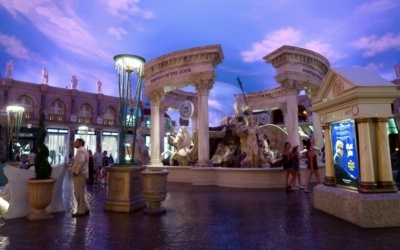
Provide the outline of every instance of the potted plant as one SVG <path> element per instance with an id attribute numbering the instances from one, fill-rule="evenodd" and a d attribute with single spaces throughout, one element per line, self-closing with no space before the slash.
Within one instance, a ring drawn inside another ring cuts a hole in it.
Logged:
<path id="1" fill-rule="evenodd" d="M 26 217 L 32 221 L 54 218 L 52 217 L 54 216 L 44 210 L 51 202 L 53 194 L 53 187 L 57 179 L 51 178 L 52 171 L 52 167 L 48 161 L 49 154 L 49 150 L 45 143 L 45 139 L 47 134 L 44 123 L 45 121 L 45 114 L 41 107 L 39 114 L 40 114 L 39 125 L 39 136 L 37 142 L 38 148 L 38 152 L 35 159 L 35 172 L 36 178 L 31 179 L 27 180 L 28 185 L 29 189 L 29 200 L 31 205 L 34 209 L 33 213 Z"/>

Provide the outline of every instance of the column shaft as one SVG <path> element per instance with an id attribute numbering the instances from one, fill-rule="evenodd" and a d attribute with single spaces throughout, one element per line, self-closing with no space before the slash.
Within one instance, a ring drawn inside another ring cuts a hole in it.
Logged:
<path id="1" fill-rule="evenodd" d="M 324 125 L 323 127 L 325 135 L 325 172 L 326 170 L 324 185 L 329 186 L 335 186 L 335 175 L 333 157 L 332 143 L 330 135 L 330 125 Z M 315 132 L 315 128 L 314 126 L 314 130 Z"/>
<path id="2" fill-rule="evenodd" d="M 374 118 L 375 126 L 376 143 L 376 148 L 378 175 L 377 182 L 379 188 L 381 192 L 397 192 L 397 188 L 393 179 L 391 164 L 390 157 L 388 135 L 387 130 L 387 126 L 388 118 Z"/>
<path id="3" fill-rule="evenodd" d="M 372 193 L 376 187 L 375 177 L 374 170 L 372 155 L 371 143 L 370 136 L 370 129 L 369 125 L 370 121 L 370 118 L 358 118 L 356 120 L 358 131 L 358 138 L 359 146 L 358 144 L 359 151 L 360 185 L 359 191 L 363 193 Z"/>
<path id="4" fill-rule="evenodd" d="M 154 91 L 146 95 L 150 101 L 151 107 L 151 126 L 150 130 L 151 144 L 150 160 L 149 165 L 152 166 L 161 166 L 163 165 L 160 159 L 160 111 L 159 113 L 160 103 L 164 94 L 162 91 Z"/>
<path id="5" fill-rule="evenodd" d="M 296 145 L 300 145 L 299 133 L 298 118 L 298 104 L 297 95 L 290 95 L 286 96 L 287 104 L 286 118 L 285 120 L 286 130 L 288 134 L 288 138 L 290 142 L 293 146 Z"/>

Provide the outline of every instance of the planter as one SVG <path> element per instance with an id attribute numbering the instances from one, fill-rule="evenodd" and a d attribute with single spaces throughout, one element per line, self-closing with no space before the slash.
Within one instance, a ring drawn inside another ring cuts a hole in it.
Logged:
<path id="1" fill-rule="evenodd" d="M 45 211 L 46 207 L 50 205 L 52 199 L 53 193 L 53 189 L 56 179 L 49 179 L 39 180 L 33 179 L 27 180 L 29 192 L 29 199 L 30 205 L 34 208 L 34 212 L 26 217 L 30 220 L 33 221 L 48 219 L 53 218 L 53 215 Z"/>
<path id="2" fill-rule="evenodd" d="M 167 176 L 170 172 L 166 170 L 146 170 L 142 172 L 143 178 L 143 189 L 144 199 L 149 203 L 149 207 L 144 210 L 145 213 L 150 214 L 157 214 L 166 212 L 165 208 L 161 207 L 161 202 L 165 200 L 167 193 Z"/>
<path id="3" fill-rule="evenodd" d="M 143 196 L 143 178 L 141 172 L 146 168 L 142 166 L 122 166 L 118 165 L 120 166 L 104 167 L 108 172 L 109 176 L 108 189 L 108 194 L 107 199 L 105 203 L 104 210 L 108 211 L 121 212 L 131 212 L 135 211 L 140 210 L 146 207 L 146 203 Z"/>

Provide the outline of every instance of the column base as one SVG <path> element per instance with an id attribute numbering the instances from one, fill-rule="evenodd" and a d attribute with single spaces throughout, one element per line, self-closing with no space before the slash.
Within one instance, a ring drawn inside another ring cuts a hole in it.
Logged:
<path id="1" fill-rule="evenodd" d="M 359 192 L 362 193 L 379 193 L 376 188 L 377 184 L 374 182 L 360 182 Z"/>
<path id="2" fill-rule="evenodd" d="M 400 200 L 400 194 L 396 193 L 386 194 L 366 194 L 356 193 L 352 191 L 334 187 L 330 187 L 322 185 L 318 185 L 313 189 L 314 197 L 314 207 L 319 210 L 364 228 L 400 227 Z"/>
<path id="3" fill-rule="evenodd" d="M 143 192 L 143 178 L 141 172 L 146 168 L 142 166 L 114 166 L 104 168 L 108 171 L 109 175 L 108 196 L 104 208 L 105 211 L 123 212 L 130 212 L 140 210 L 146 207 L 146 203 L 144 199 Z"/>
<path id="4" fill-rule="evenodd" d="M 213 167 L 213 165 L 211 161 L 199 161 L 195 163 L 195 166 L 198 167 Z"/>
<path id="5" fill-rule="evenodd" d="M 379 181 L 378 180 L 377 189 L 381 191 L 380 193 L 397 193 L 398 189 L 394 181 Z"/>
<path id="6" fill-rule="evenodd" d="M 150 166 L 163 166 L 163 163 L 159 160 L 149 160 L 151 161 L 147 164 Z"/>
<path id="7" fill-rule="evenodd" d="M 326 186 L 336 186 L 335 182 L 335 178 L 334 177 L 330 177 L 326 176 L 324 177 L 325 181 L 322 183 Z"/>

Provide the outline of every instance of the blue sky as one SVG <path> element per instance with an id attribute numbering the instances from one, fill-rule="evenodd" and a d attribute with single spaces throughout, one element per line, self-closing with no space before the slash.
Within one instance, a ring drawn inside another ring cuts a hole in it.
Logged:
<path id="1" fill-rule="evenodd" d="M 49 74 L 49 85 L 61 87 L 70 86 L 70 77 L 74 72 L 79 80 L 77 89 L 84 91 L 96 93 L 96 81 L 99 77 L 103 83 L 103 92 L 117 97 L 117 74 L 114 69 L 113 56 L 122 53 L 138 54 L 148 61 L 160 56 L 179 50 L 206 45 L 221 44 L 226 59 L 215 69 L 218 77 L 210 96 L 210 125 L 217 126 L 222 117 L 233 114 L 233 94 L 241 92 L 235 80 L 240 75 L 246 93 L 278 86 L 274 79 L 275 71 L 271 65 L 265 63 L 261 58 L 283 45 L 298 46 L 316 51 L 326 57 L 330 62 L 332 67 L 364 67 L 389 80 L 394 80 L 393 65 L 400 62 L 400 0 L 343 0 L 327 1 L 305 0 L 249 0 L 245 1 L 217 0 L 188 1 L 176 0 L 163 1 L 149 0 L 80 0 L 0 0 L 0 75 L 4 76 L 6 63 L 11 59 L 14 64 L 13 78 L 17 80 L 40 83 L 42 78 L 41 69 L 47 67 Z"/>

